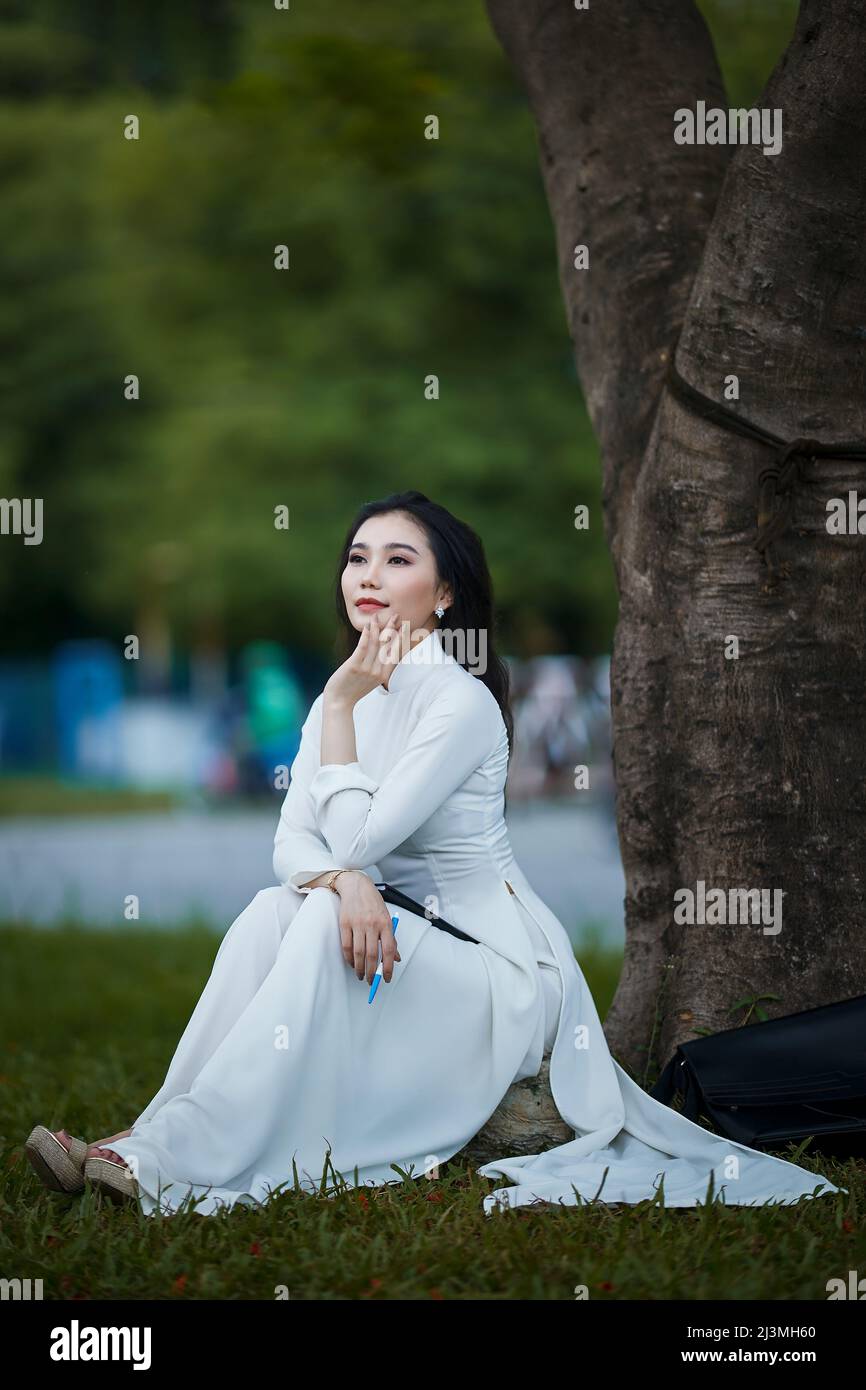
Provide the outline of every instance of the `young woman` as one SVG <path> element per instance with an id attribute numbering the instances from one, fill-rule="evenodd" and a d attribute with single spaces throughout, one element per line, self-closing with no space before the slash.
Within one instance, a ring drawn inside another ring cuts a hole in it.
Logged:
<path id="1" fill-rule="evenodd" d="M 712 1196 L 733 1204 L 788 1202 L 841 1189 L 805 1169 L 717 1136 L 650 1098 L 610 1056 L 597 1012 L 563 926 L 529 885 L 513 856 L 502 811 L 512 732 L 507 669 L 494 652 L 491 583 L 481 542 L 471 529 L 417 491 L 364 505 L 348 530 L 338 565 L 337 612 L 346 632 L 348 654 L 309 709 L 275 839 L 274 867 L 280 886 L 263 889 L 230 927 L 160 1089 L 130 1129 L 91 1146 L 37 1127 L 29 1147 L 38 1170 L 70 1189 L 86 1177 L 152 1213 L 189 1205 L 201 1216 L 236 1203 L 263 1201 L 277 1189 L 334 1190 L 337 1174 L 350 1185 L 402 1181 L 400 1171 L 420 1177 L 458 1152 L 483 1127 L 514 1080 L 535 1075 L 549 1048 L 551 1092 L 575 1139 L 538 1155 L 504 1158 L 477 1170 L 515 1182 L 484 1196 L 484 1211 L 534 1202 L 637 1202 L 655 1196 L 662 1176 L 666 1205 L 691 1206 Z M 474 939 L 468 942 L 435 927 L 428 916 L 385 904 L 375 881 L 394 886 Z M 383 983 L 368 1002 L 380 952 Z M 439 627 L 450 630 L 458 654 L 448 651 Z"/>

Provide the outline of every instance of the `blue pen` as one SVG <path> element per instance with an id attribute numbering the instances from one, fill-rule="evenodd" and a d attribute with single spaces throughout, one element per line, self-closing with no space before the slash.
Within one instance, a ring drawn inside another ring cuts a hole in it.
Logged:
<path id="1" fill-rule="evenodd" d="M 374 976 L 370 989 L 368 1003 L 372 1003 L 378 987 L 383 975 L 383 961 L 380 961 Z M 395 937 L 397 932 L 398 916 L 392 916 L 391 921 Z"/>

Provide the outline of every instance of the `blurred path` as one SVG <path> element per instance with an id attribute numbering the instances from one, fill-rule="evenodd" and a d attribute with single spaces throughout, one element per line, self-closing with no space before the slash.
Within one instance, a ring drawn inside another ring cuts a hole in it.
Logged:
<path id="1" fill-rule="evenodd" d="M 123 926 L 125 897 L 138 895 L 140 921 L 169 928 L 195 913 L 222 933 L 259 890 L 275 882 L 270 857 L 279 812 L 185 812 L 151 815 L 119 815 L 113 818 L 36 818 L 0 821 L 0 920 L 49 925 L 67 916 L 94 926 Z M 598 922 L 601 939 L 608 945 L 622 944 L 624 883 L 613 822 L 603 812 L 563 802 L 548 802 L 510 809 L 508 821 L 514 853 L 531 883 L 563 923 L 575 945 L 579 944 L 590 921 Z"/>

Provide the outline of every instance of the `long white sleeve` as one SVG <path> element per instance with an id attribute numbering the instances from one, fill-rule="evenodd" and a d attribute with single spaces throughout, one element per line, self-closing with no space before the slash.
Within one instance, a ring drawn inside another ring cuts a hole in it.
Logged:
<path id="1" fill-rule="evenodd" d="M 365 773 L 358 762 L 320 765 L 310 784 L 310 797 L 316 822 L 329 847 L 345 867 L 359 867 L 388 854 L 407 839 L 482 764 L 497 745 L 503 726 L 498 706 L 487 688 L 474 679 L 467 682 L 450 682 L 439 690 L 419 719 L 400 757 L 380 783 Z"/>
<path id="2" fill-rule="evenodd" d="M 321 693 L 314 702 L 302 728 L 299 749 L 291 767 L 291 780 L 282 806 L 274 843 L 273 866 L 275 875 L 280 883 L 289 885 L 302 892 L 311 891 L 303 884 L 325 871 L 351 867 L 335 857 L 318 829 L 309 793 L 310 782 L 318 766 L 321 731 L 321 713 L 322 697 Z"/>

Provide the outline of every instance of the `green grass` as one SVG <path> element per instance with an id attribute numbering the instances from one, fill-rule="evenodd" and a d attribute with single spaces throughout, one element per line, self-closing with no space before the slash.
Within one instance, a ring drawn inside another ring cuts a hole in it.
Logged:
<path id="1" fill-rule="evenodd" d="M 78 783 L 49 774 L 0 777 L 0 817 L 37 816 L 77 816 L 171 810 L 183 800 L 180 796 L 168 790 L 139 790 L 109 785 Z"/>
<path id="2" fill-rule="evenodd" d="M 480 1199 L 497 1184 L 459 1163 L 444 1164 L 440 1180 L 408 1179 L 400 1186 L 347 1191 L 331 1198 L 288 1192 L 261 1209 L 240 1208 L 204 1218 L 192 1212 L 162 1219 L 111 1205 L 91 1190 L 73 1198 L 51 1193 L 40 1185 L 23 1154 L 23 1142 L 36 1121 L 92 1139 L 128 1126 L 161 1085 L 168 1063 L 210 969 L 220 937 L 200 926 L 158 934 L 159 952 L 153 934 L 137 925 L 127 933 L 1 928 L 0 1039 L 0 1275 L 43 1279 L 46 1299 L 268 1299 L 283 1285 L 291 1299 L 574 1299 L 576 1285 L 586 1285 L 591 1299 L 826 1299 L 826 1280 L 866 1266 L 864 1163 L 796 1159 L 850 1191 L 781 1208 L 665 1209 L 650 1201 L 629 1207 L 547 1207 L 483 1216 Z M 579 959 L 603 1014 L 615 988 L 618 960 L 590 946 Z"/>

